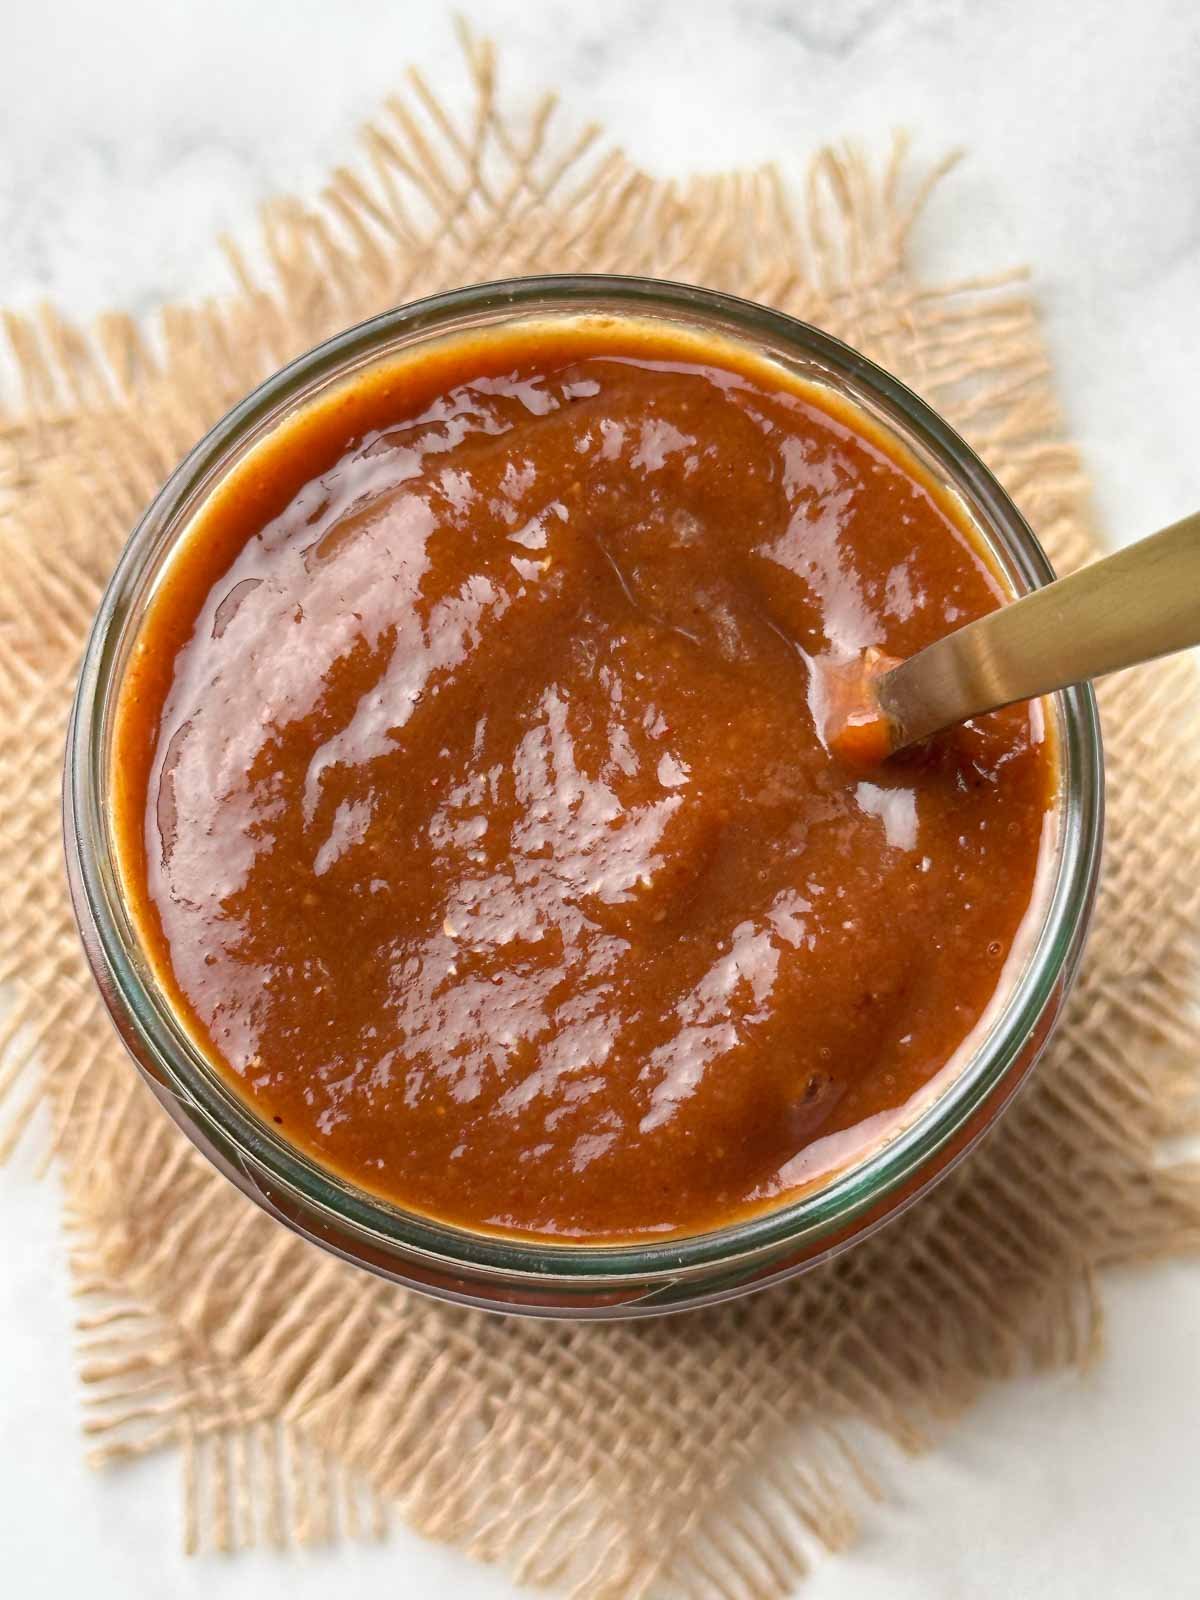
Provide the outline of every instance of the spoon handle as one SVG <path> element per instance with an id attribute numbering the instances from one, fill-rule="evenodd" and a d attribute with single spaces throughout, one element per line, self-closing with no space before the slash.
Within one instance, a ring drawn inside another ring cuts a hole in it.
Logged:
<path id="1" fill-rule="evenodd" d="M 1200 644 L 1200 511 L 1135 544 L 1010 603 L 948 635 L 878 677 L 875 688 L 879 703 L 894 725 L 896 749 L 988 711 Z"/>

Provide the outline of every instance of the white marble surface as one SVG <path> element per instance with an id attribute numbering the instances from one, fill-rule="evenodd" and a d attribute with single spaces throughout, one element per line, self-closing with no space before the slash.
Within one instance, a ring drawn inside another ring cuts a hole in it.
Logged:
<path id="1" fill-rule="evenodd" d="M 1200 329 L 1200 13 L 1177 0 L 1049 5 L 1044 1 L 860 0 L 574 5 L 462 0 L 473 22 L 507 41 L 505 75 L 519 99 L 550 83 L 564 90 L 581 118 L 599 118 L 644 166 L 673 173 L 773 157 L 797 174 L 807 150 L 831 134 L 871 140 L 905 124 L 928 156 L 963 143 L 970 159 L 945 186 L 918 235 L 921 262 L 935 274 L 1032 261 L 1069 414 L 1114 537 L 1134 537 L 1200 504 L 1195 395 Z M 47 296 L 80 315 L 114 304 L 143 313 L 164 297 L 214 292 L 228 283 L 213 238 L 222 227 L 246 238 L 258 200 L 278 190 L 312 190 L 411 59 L 450 92 L 465 81 L 444 6 L 391 1 L 209 0 L 60 0 L 54 7 L 0 0 L 0 304 L 31 307 Z M 810 1600 L 1195 1594 L 1200 1584 L 1200 1520 L 1195 1515 L 1196 1418 L 1200 1392 L 1200 1265 L 1183 1264 L 1122 1277 L 1109 1285 L 1110 1355 L 1087 1379 L 1064 1374 L 1000 1387 L 928 1459 L 887 1465 L 890 1503 L 869 1513 L 858 1550 L 821 1566 L 804 1592 Z M 383 1547 L 313 1555 L 182 1559 L 172 1468 L 159 1461 L 99 1477 L 82 1467 L 68 1305 L 52 1182 L 37 1186 L 21 1159 L 0 1180 L 0 1549 L 5 1591 L 26 1596 L 220 1596 L 400 1593 L 411 1597 L 508 1595 L 504 1579 L 402 1533 Z"/>

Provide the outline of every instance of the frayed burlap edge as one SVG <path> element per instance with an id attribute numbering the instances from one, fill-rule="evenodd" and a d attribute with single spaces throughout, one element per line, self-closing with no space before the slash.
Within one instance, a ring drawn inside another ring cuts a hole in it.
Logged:
<path id="1" fill-rule="evenodd" d="M 1064 1027 L 1034 1081 L 982 1148 L 921 1205 L 840 1261 L 750 1300 L 657 1323 L 596 1327 L 517 1322 L 432 1304 L 326 1258 L 276 1226 L 213 1173 L 158 1111 L 113 1039 L 80 957 L 63 885 L 57 797 L 63 728 L 82 640 L 121 542 L 171 466 L 219 414 L 271 369 L 338 328 L 424 291 L 529 270 L 633 271 L 711 283 L 806 316 L 860 347 L 918 388 L 972 439 L 1018 500 L 1062 569 L 1093 553 L 1079 463 L 1063 439 L 1031 300 L 1014 275 L 929 287 L 910 268 L 910 231 L 941 168 L 916 182 L 900 141 L 880 168 L 850 150 L 819 152 L 797 208 L 773 168 L 677 183 L 653 179 L 599 146 L 596 131 L 554 136 L 551 97 L 514 120 L 497 105 L 491 47 L 465 39 L 477 95 L 472 115 L 454 119 L 418 75 L 365 133 L 366 163 L 335 175 L 318 205 L 281 200 L 267 209 L 260 261 L 227 244 L 237 292 L 202 306 L 166 308 L 150 330 L 114 314 L 83 331 L 51 311 L 5 321 L 21 390 L 0 418 L 0 861 L 7 885 L 0 976 L 10 1000 L 0 1039 L 5 1152 L 42 1106 L 64 1182 L 93 1459 L 103 1463 L 169 1446 L 183 1455 L 187 1548 L 379 1533 L 392 1506 L 422 1531 L 582 1597 L 664 1594 L 771 1600 L 793 1587 L 815 1550 L 846 1545 L 883 1452 L 924 1447 L 984 1383 L 1033 1365 L 1086 1361 L 1099 1335 L 1096 1274 L 1109 1264 L 1150 1259 L 1200 1242 L 1200 1173 L 1160 1160 L 1164 1141 L 1195 1126 L 1200 747 L 1193 669 L 1179 660 L 1123 676 L 1103 692 L 1110 772 L 1107 872 L 1087 962 Z"/>

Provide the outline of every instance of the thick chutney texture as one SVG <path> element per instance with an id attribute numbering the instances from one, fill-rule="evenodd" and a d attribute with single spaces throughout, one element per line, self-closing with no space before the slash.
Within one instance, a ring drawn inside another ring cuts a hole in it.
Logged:
<path id="1" fill-rule="evenodd" d="M 121 687 L 113 760 L 114 812 L 123 877 L 137 928 L 168 994 L 203 1049 L 276 1132 L 340 1175 L 404 1207 L 468 1227 L 595 1242 L 703 1230 L 770 1205 L 885 1137 L 912 1097 L 949 1064 L 987 1008 L 1028 911 L 1053 804 L 1054 762 L 1037 705 L 983 718 L 865 774 L 834 759 L 819 735 L 822 672 L 871 648 L 901 657 L 1006 598 L 955 506 L 864 414 L 733 345 L 661 326 L 583 319 L 462 338 L 371 371 L 278 424 L 197 515 L 149 605 Z"/>

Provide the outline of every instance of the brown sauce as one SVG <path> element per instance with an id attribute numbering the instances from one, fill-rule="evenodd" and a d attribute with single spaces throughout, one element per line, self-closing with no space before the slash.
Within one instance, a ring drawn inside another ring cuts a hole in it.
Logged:
<path id="1" fill-rule="evenodd" d="M 949 503 L 863 416 L 749 356 L 650 325 L 585 322 L 462 341 L 369 375 L 280 425 L 205 506 L 151 602 L 120 695 L 114 757 L 114 818 L 132 914 L 162 982 L 204 1050 L 276 1131 L 335 1172 L 405 1207 L 470 1227 L 594 1241 L 703 1229 L 776 1202 L 882 1134 L 959 1049 L 988 1006 L 1028 909 L 1053 790 L 1054 761 L 1036 705 L 990 716 L 865 773 L 830 756 L 818 734 L 820 666 L 876 649 L 902 657 L 1000 602 L 1005 591 Z"/>

